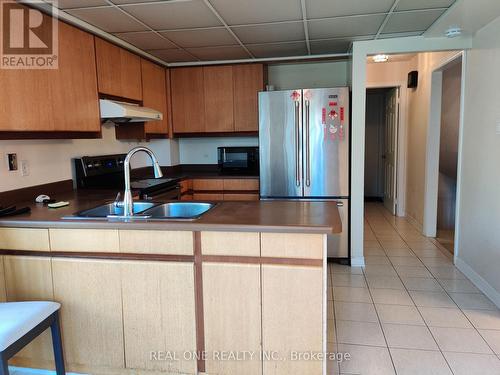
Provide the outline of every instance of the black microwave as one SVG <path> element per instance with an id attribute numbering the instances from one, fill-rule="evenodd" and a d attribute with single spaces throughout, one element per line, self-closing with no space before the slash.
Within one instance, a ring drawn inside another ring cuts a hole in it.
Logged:
<path id="1" fill-rule="evenodd" d="M 218 165 L 220 172 L 230 174 L 238 174 L 259 175 L 259 147 L 218 147 Z"/>

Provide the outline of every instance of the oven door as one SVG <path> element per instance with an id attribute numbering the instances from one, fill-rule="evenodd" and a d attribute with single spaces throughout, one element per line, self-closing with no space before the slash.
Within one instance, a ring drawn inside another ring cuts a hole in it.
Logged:
<path id="1" fill-rule="evenodd" d="M 146 193 L 140 193 L 140 199 L 145 200 L 163 201 L 180 200 L 180 194 L 181 190 L 180 185 L 174 185 L 167 188 L 158 189 L 154 191 L 150 191 Z"/>

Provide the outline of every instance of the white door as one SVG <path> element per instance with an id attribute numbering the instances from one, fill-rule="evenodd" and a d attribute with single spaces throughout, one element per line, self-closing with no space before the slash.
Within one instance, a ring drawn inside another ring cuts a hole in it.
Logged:
<path id="1" fill-rule="evenodd" d="M 384 188 L 384 205 L 394 216 L 396 212 L 396 185 L 397 167 L 396 169 L 397 153 L 398 125 L 399 119 L 399 88 L 394 88 L 387 93 L 385 106 L 386 110 L 385 133 L 384 152 L 383 156 L 384 162 L 385 181 Z"/>

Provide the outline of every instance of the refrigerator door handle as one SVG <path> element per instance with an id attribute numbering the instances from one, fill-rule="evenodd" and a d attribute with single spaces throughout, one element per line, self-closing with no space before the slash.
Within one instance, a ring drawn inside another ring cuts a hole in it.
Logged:
<path id="1" fill-rule="evenodd" d="M 299 117 L 300 109 L 299 105 L 300 105 L 299 101 L 295 101 L 295 149 L 296 147 L 295 164 L 296 186 L 300 186 L 301 181 L 299 180 L 301 179 L 300 172 L 300 163 L 299 159 L 300 151 L 300 145 L 299 122 Z"/>
<path id="2" fill-rule="evenodd" d="M 310 175 L 311 171 L 310 164 L 310 104 L 309 100 L 305 100 L 305 111 L 306 113 L 305 118 L 306 122 L 305 127 L 306 127 L 305 131 L 306 139 L 305 143 L 306 145 L 306 156 L 305 160 L 306 168 L 306 186 L 310 187 Z"/>

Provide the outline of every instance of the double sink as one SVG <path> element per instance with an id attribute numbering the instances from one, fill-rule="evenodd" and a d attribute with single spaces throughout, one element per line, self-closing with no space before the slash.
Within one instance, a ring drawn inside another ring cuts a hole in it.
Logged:
<path id="1" fill-rule="evenodd" d="M 164 220 L 196 220 L 216 205 L 215 203 L 195 202 L 173 202 L 165 203 L 137 201 L 133 203 L 133 212 L 134 216 L 128 217 L 123 217 L 124 209 L 115 203 L 109 203 L 75 213 L 73 216 L 64 217 L 67 219 L 101 219 L 105 218 L 112 219 L 135 219 Z"/>

